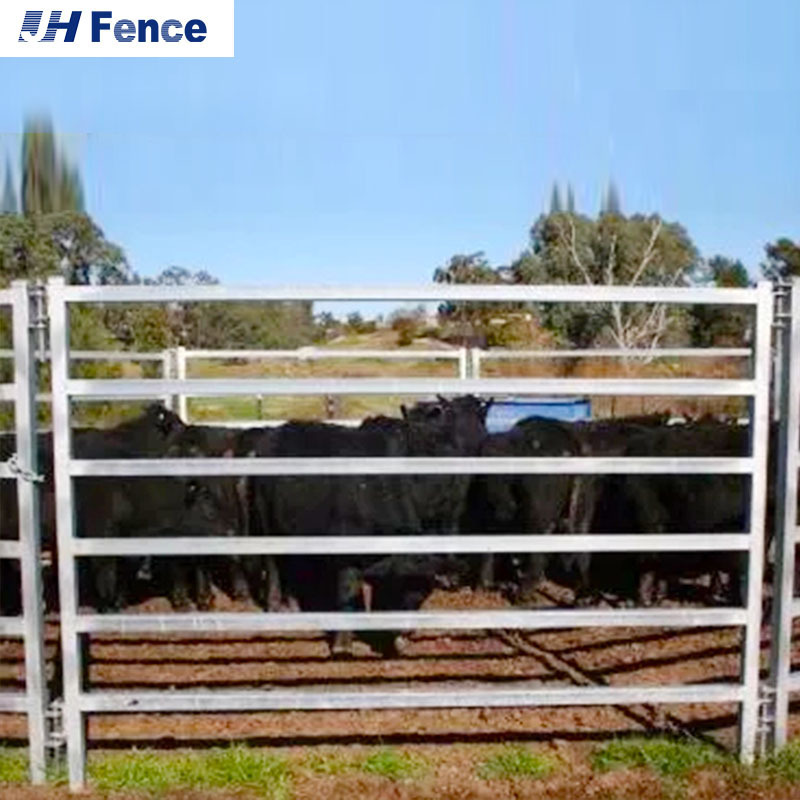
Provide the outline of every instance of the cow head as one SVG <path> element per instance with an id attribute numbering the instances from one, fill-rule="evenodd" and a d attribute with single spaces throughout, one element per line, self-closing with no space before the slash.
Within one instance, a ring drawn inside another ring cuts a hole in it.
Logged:
<path id="1" fill-rule="evenodd" d="M 187 510 L 190 510 L 194 523 L 202 527 L 215 529 L 213 535 L 247 535 L 249 527 L 247 476 L 217 476 L 188 480 L 186 484 L 185 503 Z M 192 425 L 186 429 L 186 434 L 170 447 L 166 457 L 179 458 L 199 458 L 211 456 L 234 458 L 234 449 L 228 445 L 221 453 L 210 452 L 201 446 L 202 440 L 202 431 Z"/>
<path id="2" fill-rule="evenodd" d="M 147 421 L 166 438 L 168 438 L 183 431 L 186 427 L 180 417 L 162 404 L 158 403 L 152 403 L 145 409 L 144 416 Z"/>

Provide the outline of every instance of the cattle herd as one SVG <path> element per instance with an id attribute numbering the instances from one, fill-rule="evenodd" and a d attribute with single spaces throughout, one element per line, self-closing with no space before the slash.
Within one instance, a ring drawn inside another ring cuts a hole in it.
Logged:
<path id="1" fill-rule="evenodd" d="M 76 535 L 81 537 L 186 536 L 365 536 L 445 534 L 733 533 L 747 531 L 748 475 L 433 475 L 85 478 L 75 480 Z M 149 596 L 166 595 L 175 609 L 210 608 L 213 586 L 237 599 L 253 601 L 267 610 L 408 610 L 418 608 L 435 587 L 469 586 L 503 591 L 514 604 L 530 604 L 545 577 L 572 590 L 575 604 L 595 603 L 602 599 L 647 605 L 694 596 L 706 602 L 741 603 L 744 570 L 738 553 L 702 553 L 443 555 L 432 553 L 381 556 L 261 556 L 95 557 L 80 561 L 80 601 L 102 611 L 117 610 Z M 281 426 L 241 430 L 185 424 L 164 406 L 152 405 L 140 417 L 107 430 L 74 429 L 73 455 L 85 459 L 227 457 L 506 457 L 747 456 L 749 449 L 748 427 L 708 418 L 673 426 L 665 415 L 569 423 L 532 416 L 500 434 L 487 434 L 485 423 L 489 403 L 469 395 L 403 406 L 401 418 L 372 417 L 355 429 L 319 422 L 290 422 Z M 41 509 L 44 549 L 56 555 L 51 435 L 39 434 L 40 471 L 45 474 Z M 0 481 L 0 538 L 17 537 L 13 481 Z M 1 613 L 13 613 L 19 601 L 12 561 L 0 561 Z M 347 652 L 352 642 L 342 633 L 332 643 L 333 653 Z M 0 438 L 0 459 L 13 452 L 13 437 Z"/>

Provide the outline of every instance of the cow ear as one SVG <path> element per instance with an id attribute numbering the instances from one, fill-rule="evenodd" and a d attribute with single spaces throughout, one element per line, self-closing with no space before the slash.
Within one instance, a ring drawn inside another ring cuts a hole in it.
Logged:
<path id="1" fill-rule="evenodd" d="M 447 407 L 449 404 L 450 406 L 450 402 L 447 398 L 440 394 L 437 394 L 436 396 L 442 406 Z"/>
<path id="2" fill-rule="evenodd" d="M 403 419 L 408 419 L 408 410 L 405 404 L 401 404 L 400 408 Z"/>

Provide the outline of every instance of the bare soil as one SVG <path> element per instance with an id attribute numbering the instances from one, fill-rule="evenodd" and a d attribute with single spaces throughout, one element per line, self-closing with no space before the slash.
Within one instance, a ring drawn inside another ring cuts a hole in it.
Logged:
<path id="1" fill-rule="evenodd" d="M 661 797 L 660 783 L 648 773 L 633 771 L 598 776 L 589 770 L 587 756 L 595 744 L 628 733 L 685 732 L 711 739 L 726 748 L 735 747 L 737 711 L 732 704 L 607 707 L 227 713 L 201 714 L 97 714 L 88 719 L 89 747 L 102 750 L 146 746 L 168 748 L 242 742 L 292 753 L 298 748 L 321 750 L 393 744 L 422 751 L 438 765 L 431 775 L 412 783 L 396 783 L 364 774 L 328 775 L 301 774 L 295 782 L 294 797 L 468 798 L 589 797 Z M 739 631 L 735 629 L 693 629 L 615 628 L 528 632 L 516 639 L 501 632 L 411 632 L 400 637 L 397 657 L 383 658 L 364 645 L 352 659 L 332 660 L 326 638 L 318 635 L 92 636 L 90 644 L 89 686 L 96 689 L 168 689 L 351 686 L 468 687 L 479 681 L 497 684 L 527 680 L 536 686 L 670 684 L 736 680 L 739 672 Z M 483 781 L 474 774 L 475 750 L 511 742 L 538 743 L 574 765 L 566 774 L 543 781 Z M 712 784 L 722 778 L 693 780 L 690 797 L 800 797 L 800 789 L 760 789 Z M 18 641 L 0 640 L 0 690 L 24 688 L 22 649 Z M 427 607 L 500 607 L 506 603 L 499 595 L 465 591 L 433 593 Z M 0 742 L 23 745 L 26 733 L 24 717 L 0 714 Z M 30 788 L 3 788 L 3 800 L 56 800 L 58 789 L 46 795 Z M 545 585 L 542 603 L 559 603 L 558 586 Z M 143 612 L 167 610 L 164 600 L 153 600 L 135 610 Z M 794 706 L 790 732 L 800 734 L 800 705 Z M 49 633 L 48 654 L 56 655 L 54 627 Z M 794 656 L 800 668 L 800 626 Z M 765 631 L 762 649 L 766 664 L 767 638 Z M 219 606 L 231 607 L 221 595 Z"/>

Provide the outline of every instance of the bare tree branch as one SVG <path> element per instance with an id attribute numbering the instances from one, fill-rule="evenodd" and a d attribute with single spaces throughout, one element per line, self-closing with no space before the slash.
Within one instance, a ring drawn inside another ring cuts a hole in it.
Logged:
<path id="1" fill-rule="evenodd" d="M 635 286 L 638 282 L 647 267 L 655 255 L 655 245 L 661 230 L 662 223 L 658 218 L 652 230 L 651 236 L 640 263 L 630 282 L 630 286 Z"/>
<path id="2" fill-rule="evenodd" d="M 591 275 L 584 265 L 577 250 L 577 234 L 574 222 L 570 216 L 568 220 L 570 228 L 570 235 L 568 240 L 563 231 L 562 227 L 558 225 L 559 234 L 563 244 L 568 247 L 573 263 L 581 273 L 587 285 L 594 285 Z"/>

